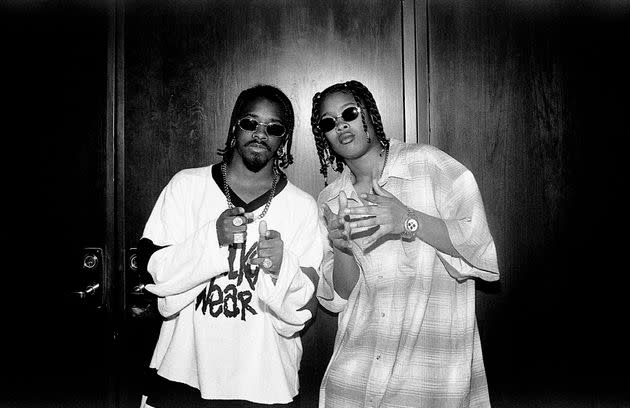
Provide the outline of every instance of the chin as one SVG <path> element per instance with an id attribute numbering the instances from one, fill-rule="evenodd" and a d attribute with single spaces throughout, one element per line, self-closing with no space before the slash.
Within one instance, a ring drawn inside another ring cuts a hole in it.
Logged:
<path id="1" fill-rule="evenodd" d="M 253 155 L 246 157 L 244 157 L 243 162 L 247 169 L 253 172 L 258 172 L 266 166 L 269 161 L 269 159 L 263 155 Z"/>

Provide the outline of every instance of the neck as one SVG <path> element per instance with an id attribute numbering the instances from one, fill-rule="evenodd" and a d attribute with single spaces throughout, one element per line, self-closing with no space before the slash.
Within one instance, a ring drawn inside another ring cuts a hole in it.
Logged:
<path id="1" fill-rule="evenodd" d="M 346 164 L 352 172 L 355 178 L 355 184 L 361 184 L 366 183 L 371 184 L 372 178 L 379 178 L 384 164 L 385 154 L 381 155 L 382 147 L 380 143 L 372 141 L 373 145 L 362 157 L 354 159 L 345 159 Z"/>
<path id="2" fill-rule="evenodd" d="M 270 183 L 274 175 L 273 169 L 274 161 L 270 160 L 260 171 L 256 172 L 252 171 L 245 166 L 242 159 L 239 154 L 234 154 L 229 164 L 228 162 L 227 168 L 230 176 L 235 178 L 241 181 L 245 181 L 249 184 L 253 184 Z"/>

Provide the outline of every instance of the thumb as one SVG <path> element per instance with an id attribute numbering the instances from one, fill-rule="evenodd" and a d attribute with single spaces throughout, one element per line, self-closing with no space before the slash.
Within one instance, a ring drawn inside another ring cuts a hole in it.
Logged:
<path id="1" fill-rule="evenodd" d="M 330 221 L 332 217 L 332 212 L 329 207 L 325 202 L 321 207 L 323 214 L 324 219 L 325 217 L 326 222 Z"/>
<path id="2" fill-rule="evenodd" d="M 377 179 L 372 179 L 372 183 L 373 191 L 374 191 L 376 195 L 381 196 L 392 198 L 394 197 L 393 194 L 392 194 L 380 186 L 378 184 Z"/>
<path id="3" fill-rule="evenodd" d="M 262 238 L 266 238 L 267 236 L 268 229 L 267 226 L 266 221 L 262 220 L 259 224 L 258 228 L 259 232 L 259 239 Z"/>
<path id="4" fill-rule="evenodd" d="M 343 210 L 344 210 L 347 208 L 348 202 L 345 192 L 341 191 L 339 194 L 339 208 L 338 215 L 343 214 Z"/>

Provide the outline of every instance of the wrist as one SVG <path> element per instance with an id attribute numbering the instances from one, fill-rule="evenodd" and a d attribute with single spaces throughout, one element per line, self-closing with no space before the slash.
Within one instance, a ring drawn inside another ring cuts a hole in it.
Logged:
<path id="1" fill-rule="evenodd" d="M 410 240 L 414 240 L 417 236 L 420 229 L 420 220 L 417 213 L 409 207 L 407 207 L 407 213 L 405 218 L 403 222 L 403 231 L 401 234 L 401 239 Z"/>

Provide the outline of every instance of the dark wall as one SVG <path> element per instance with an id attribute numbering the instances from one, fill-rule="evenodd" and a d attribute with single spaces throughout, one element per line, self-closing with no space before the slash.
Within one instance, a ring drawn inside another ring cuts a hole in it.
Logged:
<path id="1" fill-rule="evenodd" d="M 625 299 L 624 239 L 616 236 L 625 227 L 624 169 L 629 67 L 624 57 L 630 47 L 630 7 L 625 2 L 501 2 L 480 0 L 475 2 L 429 1 L 428 16 L 430 67 L 431 142 L 451 154 L 472 169 L 479 183 L 497 247 L 502 277 L 497 284 L 478 284 L 478 315 L 492 399 L 495 406 L 593 406 L 604 401 L 630 402 L 622 394 L 629 384 L 626 367 L 630 361 L 626 338 L 619 332 L 628 323 L 628 309 Z"/>

